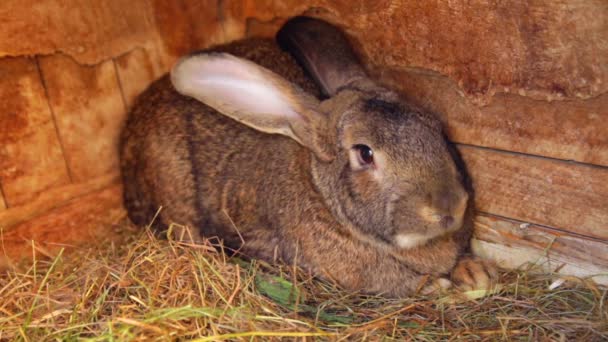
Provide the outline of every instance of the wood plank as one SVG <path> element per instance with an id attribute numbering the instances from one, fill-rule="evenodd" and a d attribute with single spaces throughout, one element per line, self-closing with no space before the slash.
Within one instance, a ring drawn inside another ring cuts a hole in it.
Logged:
<path id="1" fill-rule="evenodd" d="M 588 37 L 572 43 L 576 45 L 588 39 L 590 43 L 583 48 L 589 53 L 579 56 L 582 50 L 544 49 L 521 63 L 512 63 L 528 52 L 501 51 L 494 39 L 486 41 L 487 29 L 480 32 L 468 22 L 452 23 L 482 38 L 475 40 L 476 47 L 472 47 L 467 37 L 458 37 L 455 43 L 453 34 L 445 35 L 445 30 L 453 31 L 453 25 L 431 25 L 427 22 L 440 18 L 439 23 L 453 20 L 450 6 L 440 5 L 432 11 L 425 11 L 423 6 L 413 2 L 396 9 L 382 8 L 369 8 L 375 15 L 369 18 L 368 12 L 353 9 L 350 3 L 321 2 L 326 10 L 309 11 L 313 16 L 322 17 L 343 27 L 349 33 L 375 77 L 404 93 L 409 100 L 440 114 L 446 124 L 450 139 L 460 143 L 608 166 L 608 126 L 601 121 L 608 116 L 608 94 L 605 90 L 605 82 L 598 86 L 589 84 L 589 75 L 583 77 L 582 73 L 596 73 L 597 81 L 608 74 L 599 70 L 586 68 L 582 61 L 596 65 L 599 60 L 605 60 L 608 54 L 595 52 L 604 51 L 595 38 Z M 247 35 L 272 35 L 284 19 L 303 12 L 308 6 L 301 1 L 259 3 L 254 1 L 246 4 L 223 2 L 225 17 L 246 20 Z M 469 4 L 467 12 L 478 11 L 487 14 L 476 17 L 479 25 L 491 27 L 494 35 L 496 27 L 519 49 L 528 45 L 531 39 L 546 39 L 547 43 L 562 46 L 549 31 L 565 25 L 568 19 L 555 17 L 541 24 L 551 27 L 540 36 L 534 38 L 518 31 L 525 29 L 523 22 L 509 18 L 517 11 L 528 11 L 527 5 L 516 6 L 505 12 L 496 8 Z M 543 65 L 555 65 L 560 72 L 548 72 L 531 76 L 539 71 L 534 59 L 543 58 Z M 594 13 L 593 5 L 587 4 L 573 9 L 577 16 L 585 17 Z M 388 22 L 398 26 L 409 34 L 406 40 L 393 28 L 388 31 L 375 29 Z M 454 53 L 462 55 L 474 54 L 476 63 L 472 65 L 469 57 L 456 59 Z M 561 12 L 560 5 L 546 5 L 543 10 Z M 535 66 L 530 70 L 513 72 L 529 63 Z M 419 25 L 438 34 L 421 34 Z M 431 43 L 432 40 L 443 40 L 450 36 L 448 43 Z M 575 61 L 582 64 L 574 68 L 565 61 Z M 480 64 L 479 56 L 485 56 L 486 64 Z M 495 26 L 498 20 L 504 20 L 503 25 Z M 504 59 L 505 63 L 496 64 L 497 59 Z M 417 18 L 408 23 L 402 19 Z M 564 72 L 571 73 L 571 77 L 565 77 Z M 491 57 L 486 53 L 494 49 Z M 373 6 L 370 2 L 361 6 Z M 539 48 L 535 42 L 532 49 Z M 435 57 L 428 52 L 435 51 Z M 445 54 L 444 58 L 436 57 Z"/>
<path id="2" fill-rule="evenodd" d="M 36 252 L 46 256 L 51 255 L 62 248 L 69 248 L 88 243 L 95 243 L 101 239 L 111 237 L 113 225 L 126 216 L 121 204 L 122 187 L 118 184 L 105 189 L 74 199 L 65 205 L 54 209 L 44 215 L 20 224 L 13 229 L 2 231 L 0 257 L 0 265 L 11 264 L 7 260 L 13 260 L 32 256 L 32 239 L 37 247 Z"/>
<path id="3" fill-rule="evenodd" d="M 283 18 L 279 17 L 273 19 L 269 21 L 263 21 L 256 18 L 251 18 L 246 21 L 245 30 L 245 37 L 248 38 L 253 37 L 257 37 L 274 38 L 274 37 L 278 31 L 289 18 Z"/>
<path id="4" fill-rule="evenodd" d="M 476 191 L 475 200 L 478 211 L 528 222 L 557 228 L 566 231 L 608 241 L 608 169 L 580 164 L 467 146 L 458 146 L 461 152 L 473 179 Z"/>
<path id="5" fill-rule="evenodd" d="M 118 169 L 118 142 L 121 129 L 126 115 L 114 64 L 110 60 L 94 66 L 82 66 L 72 59 L 64 55 L 54 55 L 40 58 L 40 67 L 48 91 L 49 101 L 55 115 L 56 122 L 63 145 L 65 156 L 73 182 L 83 182 L 91 178 L 99 177 L 114 172 Z"/>
<path id="6" fill-rule="evenodd" d="M 27 202 L 45 190 L 66 184 L 70 181 L 63 156 L 60 142 L 57 136 L 52 114 L 49 108 L 43 85 L 41 81 L 35 59 L 25 58 L 2 58 L 0 62 L 0 180 L 6 206 L 18 206 Z"/>
<path id="7" fill-rule="evenodd" d="M 129 53 L 115 59 L 118 76 L 125 101 L 128 108 L 131 108 L 136 98 L 142 91 L 146 89 L 148 85 L 159 77 L 164 73 L 160 58 L 153 47 L 147 48 L 138 48 Z"/>
<path id="8" fill-rule="evenodd" d="M 535 2 L 441 1 L 374 1 L 294 0 L 272 1 L 247 0 L 243 1 L 222 1 L 224 12 L 244 21 L 255 18 L 261 21 L 268 21 L 278 17 L 287 18 L 301 13 L 323 18 L 340 26 L 352 37 L 368 64 L 403 69 L 412 66 L 434 71 L 448 76 L 457 83 L 466 95 L 482 102 L 487 97 L 501 91 L 517 94 L 524 92 L 535 99 L 560 98 L 592 98 L 608 91 L 608 46 L 605 41 L 608 31 L 603 19 L 608 12 L 608 6 L 604 0 Z"/>
<path id="9" fill-rule="evenodd" d="M 580 277 L 592 277 L 597 283 L 608 284 L 608 241 L 595 241 L 576 236 L 567 235 L 562 232 L 531 224 L 499 218 L 491 215 L 478 215 L 475 220 L 475 232 L 472 246 L 476 254 L 494 260 L 503 267 L 512 269 L 520 267 L 530 263 L 538 266 L 537 271 L 553 272 Z"/>
<path id="10" fill-rule="evenodd" d="M 530 272 L 543 273 L 554 273 L 582 278 L 591 278 L 595 282 L 599 284 L 608 285 L 608 277 L 605 276 L 606 269 L 597 267 L 591 264 L 578 261 L 568 261 L 568 259 L 561 259 L 557 261 L 551 258 L 547 258 L 543 252 L 533 248 L 517 246 L 507 246 L 497 243 L 493 243 L 474 239 L 471 241 L 472 247 L 476 254 L 489 259 L 494 260 L 502 267 L 508 269 L 517 269 L 532 261 L 538 268 L 531 269 Z M 559 263 L 561 267 L 555 268 L 554 266 Z"/>
<path id="11" fill-rule="evenodd" d="M 86 64 L 95 64 L 131 50 L 135 46 L 142 45 L 155 34 L 155 26 L 151 14 L 151 9 L 147 0 L 134 0 L 127 3 L 122 0 L 89 1 L 73 0 L 54 1 L 50 0 L 1 0 L 0 5 L 0 17 L 2 21 L 0 28 L 0 56 L 39 55 L 48 55 L 60 52 L 74 57 L 78 62 Z"/>
<path id="12" fill-rule="evenodd" d="M 171 1 L 161 0 L 151 0 L 151 6 L 155 23 L 159 34 L 160 52 L 164 65 L 170 67 L 178 58 L 187 53 L 213 45 L 223 43 L 235 38 L 231 37 L 221 23 L 218 17 L 220 13 L 218 6 L 222 5 L 223 1 L 209 0 L 175 0 Z"/>
<path id="13" fill-rule="evenodd" d="M 417 69 L 402 71 L 386 69 L 373 72 L 377 77 L 392 88 L 400 90 L 408 100 L 435 113 L 439 114 L 446 126 L 450 140 L 460 143 L 538 155 L 567 160 L 572 160 L 600 165 L 608 166 L 608 126 L 603 122 L 608 116 L 608 93 L 586 100 L 575 98 L 564 101 L 540 101 L 521 95 L 500 93 L 488 98 L 488 102 L 481 106 L 476 104 L 469 98 L 464 96 L 457 84 L 448 78 L 439 74 Z"/>
<path id="14" fill-rule="evenodd" d="M 2 211 L 6 209 L 6 206 L 2 192 L 0 190 L 0 211 Z"/>
<path id="15" fill-rule="evenodd" d="M 56 208 L 64 205 L 75 198 L 80 197 L 86 194 L 97 191 L 119 182 L 119 175 L 117 172 L 96 178 L 93 178 L 81 183 L 68 184 L 47 190 L 35 198 L 22 205 L 16 207 L 12 207 L 0 212 L 0 227 L 6 231 L 13 229 L 14 226 L 41 215 Z"/>

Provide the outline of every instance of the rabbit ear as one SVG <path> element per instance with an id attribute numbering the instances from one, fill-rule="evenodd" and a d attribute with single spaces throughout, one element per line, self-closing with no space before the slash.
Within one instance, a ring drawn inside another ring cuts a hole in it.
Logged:
<path id="1" fill-rule="evenodd" d="M 342 87 L 358 79 L 367 77 L 345 35 L 336 27 L 324 21 L 307 17 L 299 16 L 288 21 L 277 34 L 276 39 L 280 46 L 291 53 L 298 62 L 311 74 L 326 96 L 332 96 Z"/>
<path id="2" fill-rule="evenodd" d="M 262 132 L 280 134 L 290 137 L 313 151 L 320 160 L 329 161 L 333 158 L 326 134 L 328 122 L 327 117 L 318 111 L 318 100 L 307 94 L 296 86 L 269 70 L 249 61 L 224 53 L 208 53 L 183 57 L 171 70 L 171 79 L 174 86 L 179 93 L 195 98 L 221 113 Z"/>

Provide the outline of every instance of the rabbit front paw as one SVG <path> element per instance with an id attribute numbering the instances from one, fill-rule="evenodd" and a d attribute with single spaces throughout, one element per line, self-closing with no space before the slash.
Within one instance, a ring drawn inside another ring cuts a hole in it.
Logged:
<path id="1" fill-rule="evenodd" d="M 455 286 L 464 291 L 479 290 L 491 290 L 493 286 L 497 283 L 498 277 L 498 271 L 495 265 L 490 261 L 484 260 L 474 257 L 463 257 L 458 263 L 452 272 L 452 281 L 454 282 Z"/>
<path id="2" fill-rule="evenodd" d="M 425 295 L 429 295 L 437 293 L 442 293 L 448 289 L 452 288 L 452 281 L 446 278 L 439 277 L 430 281 L 426 281 L 424 287 L 420 290 L 420 294 Z"/>

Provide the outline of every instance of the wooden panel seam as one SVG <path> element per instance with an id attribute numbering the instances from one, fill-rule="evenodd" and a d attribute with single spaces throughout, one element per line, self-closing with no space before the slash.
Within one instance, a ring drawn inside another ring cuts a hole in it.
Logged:
<path id="1" fill-rule="evenodd" d="M 40 67 L 47 86 L 49 102 L 54 111 L 56 123 L 63 142 L 65 159 L 70 168 L 73 182 L 82 182 L 92 177 L 98 177 L 118 169 L 118 141 L 122 125 L 126 116 L 125 109 L 112 59 L 102 63 L 91 66 L 82 65 L 68 55 L 62 54 L 40 57 Z"/>
<path id="2" fill-rule="evenodd" d="M 369 64 L 370 73 L 382 83 L 400 92 L 410 102 L 437 114 L 442 120 L 447 133 L 453 141 L 461 143 L 548 157 L 567 161 L 572 160 L 588 164 L 608 166 L 608 127 L 603 125 L 602 118 L 608 113 L 605 109 L 608 105 L 608 92 L 600 93 L 595 97 L 586 100 L 575 98 L 552 101 L 539 101 L 525 95 L 498 91 L 481 104 L 462 94 L 462 90 L 457 83 L 446 75 L 435 71 L 413 67 L 400 70 Z"/>
<path id="3" fill-rule="evenodd" d="M 94 64 L 105 58 L 125 51 L 148 38 L 154 33 L 155 28 L 147 13 L 149 13 L 149 3 L 142 1 L 134 1 L 125 6 L 124 1 L 112 0 L 102 4 L 77 1 L 38 1 L 31 5 L 24 5 L 17 1 L 8 1 L 7 6 L 0 6 L 0 15 L 3 19 L 4 26 L 0 30 L 0 47 L 0 56 L 18 56 L 51 55 L 59 52 L 70 55 L 83 63 Z"/>
<path id="4" fill-rule="evenodd" d="M 0 227 L 6 231 L 10 231 L 14 226 L 37 217 L 42 216 L 60 206 L 75 199 L 88 195 L 119 183 L 119 174 L 115 173 L 86 181 L 83 183 L 74 183 L 50 189 L 42 193 L 35 199 L 17 207 L 10 207 L 3 211 L 0 211 Z"/>
<path id="5" fill-rule="evenodd" d="M 556 251 L 563 251 L 563 249 L 570 249 L 571 251 L 565 254 L 571 257 L 583 258 L 590 260 L 590 255 L 593 255 L 593 261 L 603 265 L 608 269 L 608 254 L 602 253 L 591 253 L 595 250 L 608 250 L 608 240 L 604 240 L 592 239 L 582 236 L 546 228 L 546 227 L 488 214 L 478 214 L 475 218 L 474 223 L 475 227 L 474 236 L 479 239 L 494 242 L 499 242 L 505 245 L 512 243 L 524 245 L 547 252 Z M 573 240 L 578 243 L 572 244 Z M 588 246 L 586 250 L 584 246 Z"/>
<path id="6" fill-rule="evenodd" d="M 124 92 L 123 85 L 121 79 L 119 75 L 117 63 L 115 58 L 112 58 L 112 62 L 114 70 L 115 76 L 121 96 L 122 101 L 125 112 L 128 116 L 129 110 Z"/>
<path id="7" fill-rule="evenodd" d="M 101 240 L 114 238 L 117 234 L 115 232 L 115 224 L 124 219 L 125 212 L 121 203 L 122 185 L 114 184 L 70 200 L 38 217 L 19 224 L 14 229 L 2 231 L 0 237 L 0 264 L 10 264 L 10 260 L 18 260 L 24 257 L 31 256 L 33 247 L 36 254 L 40 253 L 49 256 L 61 248 L 70 248 L 87 243 L 96 243 Z"/>
<path id="8" fill-rule="evenodd" d="M 67 162 L 65 153 L 64 144 L 57 125 L 55 112 L 50 103 L 48 90 L 46 82 L 41 69 L 38 56 L 35 56 L 36 67 L 41 84 L 43 88 L 44 92 L 45 101 L 49 110 L 55 131 L 58 141 L 60 149 L 62 155 L 69 180 L 73 183 L 73 178 L 71 169 Z"/>
<path id="9" fill-rule="evenodd" d="M 474 225 L 475 229 L 472 241 L 472 248 L 474 253 L 482 257 L 492 259 L 505 268 L 517 268 L 528 265 L 534 265 L 533 269 L 580 277 L 592 277 L 596 282 L 608 284 L 608 256 L 605 252 L 608 248 L 608 241 L 601 241 L 589 240 L 583 237 L 564 234 L 544 227 L 515 220 L 507 219 L 492 215 L 478 214 L 475 218 Z"/>
<path id="10" fill-rule="evenodd" d="M 166 73 L 166 71 L 162 63 L 162 57 L 158 54 L 155 42 L 151 42 L 147 48 L 135 49 L 128 54 L 114 58 L 114 63 L 118 80 L 127 112 L 131 109 L 137 97 L 153 82 Z"/>
<path id="11" fill-rule="evenodd" d="M 7 209 L 6 200 L 5 202 L 4 196 L 4 192 L 3 194 L 1 179 L 0 181 L 0 210 L 4 210 Z"/>
<path id="12" fill-rule="evenodd" d="M 608 179 L 608 168 L 588 164 L 562 161 L 562 160 L 497 150 L 489 148 L 457 144 L 469 171 L 476 191 L 475 197 L 478 211 L 513 220 L 533 223 L 572 235 L 586 236 L 586 238 L 604 240 L 608 237 L 608 225 L 602 223 L 608 222 L 608 185 L 601 180 Z M 572 193 L 562 193 L 569 190 Z"/>
<path id="13" fill-rule="evenodd" d="M 0 73 L 4 76 L 0 81 L 0 106 L 2 110 L 0 117 L 0 174 L 4 199 L 6 207 L 17 206 L 25 203 L 48 189 L 70 183 L 70 179 L 65 164 L 65 160 L 54 125 L 53 117 L 48 106 L 48 101 L 35 57 L 0 58 Z"/>
<path id="14" fill-rule="evenodd" d="M 502 149 L 498 148 L 459 142 L 455 141 L 452 141 L 453 144 L 458 147 L 466 147 L 495 152 L 513 155 L 514 156 L 520 156 L 524 157 L 537 158 L 540 160 L 545 160 L 553 162 L 561 163 L 565 163 L 573 165 L 577 165 L 581 166 L 601 169 L 608 170 L 608 166 L 599 164 L 589 163 L 571 159 L 564 159 L 543 155 L 528 153 L 519 151 L 509 150 Z"/>
<path id="15" fill-rule="evenodd" d="M 488 216 L 492 216 L 504 221 L 510 221 L 515 222 L 525 229 L 532 226 L 547 233 L 558 236 L 564 236 L 602 243 L 607 244 L 608 249 L 608 239 L 601 238 L 582 234 L 576 232 L 570 231 L 564 229 L 538 223 L 532 222 L 527 222 L 520 219 L 504 216 L 484 211 L 476 210 L 476 215 Z"/>

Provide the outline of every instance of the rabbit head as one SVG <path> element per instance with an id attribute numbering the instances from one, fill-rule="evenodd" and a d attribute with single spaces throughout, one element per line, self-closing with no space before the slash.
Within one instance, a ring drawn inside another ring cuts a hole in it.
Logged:
<path id="1" fill-rule="evenodd" d="M 416 247 L 436 237 L 455 231 L 461 227 L 468 200 L 468 195 L 442 132 L 441 124 L 435 117 L 404 102 L 396 93 L 378 85 L 367 76 L 343 34 L 330 24 L 310 18 L 300 17 L 288 22 L 276 36 L 280 45 L 291 52 L 317 83 L 327 98 L 320 100 L 304 92 L 300 88 L 270 71 L 246 60 L 222 53 L 201 53 L 183 57 L 171 71 L 172 83 L 178 92 L 197 99 L 221 113 L 262 132 L 288 136 L 312 152 L 310 172 L 316 188 L 337 220 L 359 238 L 383 247 L 401 249 Z"/>

